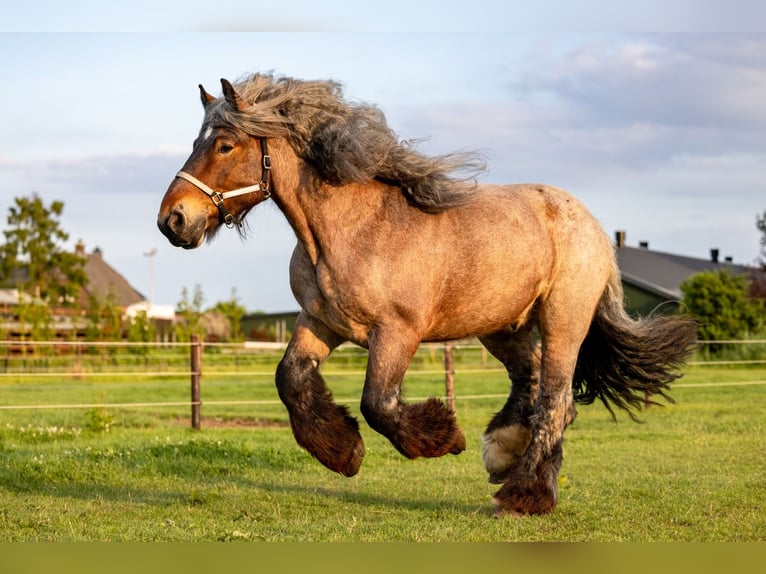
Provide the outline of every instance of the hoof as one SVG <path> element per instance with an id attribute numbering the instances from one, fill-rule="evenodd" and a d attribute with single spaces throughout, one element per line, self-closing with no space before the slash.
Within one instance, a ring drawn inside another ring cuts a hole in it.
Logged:
<path id="1" fill-rule="evenodd" d="M 361 466 L 365 453 L 365 449 L 363 441 L 360 439 L 351 451 L 349 456 L 345 463 L 341 464 L 338 469 L 334 469 L 340 474 L 346 477 L 351 477 L 357 474 Z"/>
<path id="2" fill-rule="evenodd" d="M 541 515 L 550 513 L 555 509 L 557 502 L 555 493 L 551 494 L 532 493 L 531 491 L 521 492 L 515 493 L 509 493 L 499 497 L 500 491 L 492 500 L 494 508 L 493 517 L 498 518 L 508 516 L 514 516 Z"/>
<path id="3" fill-rule="evenodd" d="M 344 476 L 353 476 L 359 471 L 365 452 L 363 440 L 359 432 L 358 422 L 350 415 L 345 407 L 337 407 L 329 411 L 330 415 L 319 421 L 308 421 L 306 417 L 291 417 L 291 424 L 296 441 L 321 463 L 327 468 Z"/>
<path id="4" fill-rule="evenodd" d="M 556 480 L 558 468 L 552 465 L 547 468 L 539 469 L 536 475 L 529 476 L 522 473 L 520 467 L 516 466 L 511 470 L 511 474 L 507 481 L 494 495 L 493 502 L 496 516 L 540 515 L 552 512 L 556 508 L 558 496 Z"/>
<path id="5" fill-rule="evenodd" d="M 452 447 L 449 451 L 450 454 L 457 455 L 461 453 L 465 450 L 466 446 L 466 441 L 464 433 L 458 428 L 456 428 L 453 437 Z"/>

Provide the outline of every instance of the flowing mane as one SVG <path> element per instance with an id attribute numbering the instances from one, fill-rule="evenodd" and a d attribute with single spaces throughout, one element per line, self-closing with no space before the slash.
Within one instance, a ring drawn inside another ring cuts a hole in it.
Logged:
<path id="1" fill-rule="evenodd" d="M 341 85 L 333 81 L 308 81 L 257 73 L 237 82 L 234 87 L 242 99 L 252 105 L 241 111 L 233 110 L 222 97 L 207 109 L 205 121 L 220 119 L 256 137 L 285 137 L 299 156 L 313 166 L 323 180 L 333 185 L 379 180 L 399 187 L 411 203 L 425 211 L 436 212 L 465 204 L 473 198 L 476 187 L 475 177 L 484 170 L 484 164 L 476 153 L 457 153 L 429 157 L 416 150 L 410 142 L 399 141 L 380 109 L 373 105 L 344 100 Z"/>

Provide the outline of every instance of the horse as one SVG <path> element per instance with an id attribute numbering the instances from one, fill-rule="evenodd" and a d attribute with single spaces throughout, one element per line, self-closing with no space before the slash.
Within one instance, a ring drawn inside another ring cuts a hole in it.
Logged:
<path id="1" fill-rule="evenodd" d="M 234 83 L 221 79 L 222 95 L 216 98 L 199 86 L 205 116 L 190 155 L 170 184 L 159 207 L 157 225 L 173 246 L 195 249 L 224 226 L 241 231 L 248 211 L 270 198 L 293 228 L 297 240 L 290 262 L 290 287 L 302 310 L 274 378 L 297 443 L 332 471 L 351 477 L 359 471 L 365 451 L 358 421 L 345 406 L 336 404 L 319 368 L 340 343 L 353 342 L 369 351 L 359 410 L 370 427 L 385 436 L 405 458 L 436 457 L 463 452 L 467 443 L 453 412 L 437 397 L 410 404 L 402 395 L 402 380 L 420 342 L 441 342 L 476 337 L 506 368 L 511 384 L 507 403 L 491 418 L 482 436 L 482 459 L 491 483 L 502 485 L 493 496 L 493 516 L 544 514 L 556 509 L 564 430 L 577 415 L 575 404 L 600 400 L 615 417 L 612 405 L 635 415 L 659 397 L 672 402 L 668 392 L 697 341 L 695 320 L 679 315 L 631 319 L 624 310 L 622 288 L 612 243 L 585 205 L 564 190 L 541 184 L 494 185 L 477 183 L 485 163 L 475 152 L 435 155 L 422 154 L 412 142 L 400 141 L 377 106 L 347 99 L 339 83 L 254 73 Z"/>

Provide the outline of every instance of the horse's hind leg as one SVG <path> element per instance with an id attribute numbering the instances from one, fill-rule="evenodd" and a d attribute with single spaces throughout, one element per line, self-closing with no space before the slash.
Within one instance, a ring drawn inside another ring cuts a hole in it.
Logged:
<path id="1" fill-rule="evenodd" d="M 552 511 L 557 504 L 558 490 L 558 476 L 563 458 L 562 444 L 564 431 L 575 415 L 573 400 L 572 381 L 580 347 L 587 333 L 599 296 L 595 291 L 600 284 L 592 278 L 589 283 L 594 289 L 575 289 L 572 285 L 567 289 L 557 288 L 550 294 L 539 312 L 542 347 L 540 386 L 532 417 L 531 439 L 523 456 L 510 467 L 505 483 L 496 493 L 494 499 L 498 515 L 509 514 L 542 514 Z"/>
<path id="2" fill-rule="evenodd" d="M 440 400 L 431 397 L 423 403 L 406 404 L 401 397 L 401 386 L 406 370 L 419 344 L 419 339 L 406 337 L 406 328 L 387 331 L 378 330 L 371 339 L 366 379 L 362 398 L 361 409 L 366 420 L 373 429 L 387 437 L 396 449 L 407 458 L 426 457 L 438 457 L 448 453 L 458 454 L 465 449 L 465 438 L 458 426 L 454 413 Z"/>
<path id="3" fill-rule="evenodd" d="M 279 395 L 288 410 L 291 425 L 296 441 L 328 468 L 346 476 L 352 476 L 357 473 L 364 455 L 364 447 L 356 419 L 351 416 L 347 408 L 335 403 L 320 374 L 318 368 L 336 346 L 343 340 L 307 315 L 301 313 L 286 352 L 277 369 L 276 382 Z"/>
<path id="4" fill-rule="evenodd" d="M 502 331 L 479 337 L 482 345 L 506 367 L 511 383 L 511 393 L 503 408 L 495 414 L 489 423 L 482 438 L 484 464 L 489 476 L 489 482 L 499 484 L 505 481 L 512 465 L 522 457 L 532 437 L 532 418 L 539 388 L 540 374 L 540 347 L 534 332 L 535 324 L 531 321 L 517 331 Z"/>

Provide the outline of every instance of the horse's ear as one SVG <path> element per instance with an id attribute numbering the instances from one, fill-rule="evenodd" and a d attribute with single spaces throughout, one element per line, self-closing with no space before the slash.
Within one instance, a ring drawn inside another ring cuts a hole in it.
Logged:
<path id="1" fill-rule="evenodd" d="M 236 111 L 244 111 L 249 105 L 239 95 L 229 81 L 225 79 L 221 79 L 222 88 L 225 99 L 230 106 Z"/>
<path id="2" fill-rule="evenodd" d="M 199 87 L 202 104 L 204 108 L 207 108 L 209 104 L 213 102 L 216 98 L 207 92 L 204 88 L 202 84 L 200 84 Z"/>

